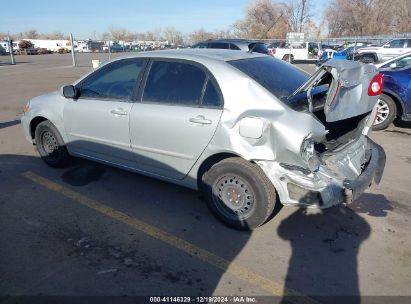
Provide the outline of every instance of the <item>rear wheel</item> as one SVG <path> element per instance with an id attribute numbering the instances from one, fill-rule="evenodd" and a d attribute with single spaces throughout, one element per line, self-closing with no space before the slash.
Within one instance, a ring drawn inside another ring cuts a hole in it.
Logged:
<path id="1" fill-rule="evenodd" d="M 289 54 L 287 54 L 283 56 L 282 60 L 292 63 L 294 60 L 294 56 Z"/>
<path id="2" fill-rule="evenodd" d="M 377 106 L 377 115 L 375 121 L 374 120 L 373 130 L 381 130 L 385 129 L 392 123 L 395 118 L 397 114 L 397 110 L 396 105 L 393 99 L 387 95 L 383 94 L 381 94 L 378 99 Z"/>
<path id="3" fill-rule="evenodd" d="M 236 229 L 247 230 L 251 230 L 263 224 L 273 212 L 276 201 L 276 193 L 273 185 L 258 165 L 252 163 L 238 157 L 232 157 L 224 160 L 216 164 L 208 171 L 203 176 L 203 187 L 209 208 L 214 215 L 225 224 Z"/>
<path id="4" fill-rule="evenodd" d="M 36 146 L 39 153 L 44 162 L 50 166 L 59 168 L 67 166 L 70 160 L 70 156 L 68 152 L 64 142 L 60 134 L 55 126 L 49 121 L 42 121 L 36 128 L 35 132 L 35 136 Z"/>

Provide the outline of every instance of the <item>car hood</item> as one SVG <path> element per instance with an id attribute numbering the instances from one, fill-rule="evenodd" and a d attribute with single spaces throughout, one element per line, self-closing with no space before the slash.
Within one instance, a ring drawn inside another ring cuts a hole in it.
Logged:
<path id="1" fill-rule="evenodd" d="M 308 96 L 312 88 L 324 84 L 328 84 L 328 90 L 326 100 L 324 106 L 324 111 L 327 123 L 354 117 L 371 111 L 377 102 L 378 96 L 368 96 L 368 88 L 373 78 L 377 73 L 377 69 L 373 66 L 360 63 L 355 61 L 351 61 L 340 59 L 330 59 L 323 64 L 311 77 L 292 94 L 292 97 L 306 91 Z M 327 78 L 329 81 L 325 82 Z"/>

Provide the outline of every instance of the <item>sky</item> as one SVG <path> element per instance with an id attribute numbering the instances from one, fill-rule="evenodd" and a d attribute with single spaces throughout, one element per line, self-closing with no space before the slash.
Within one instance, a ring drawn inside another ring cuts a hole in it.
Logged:
<path id="1" fill-rule="evenodd" d="M 172 26 L 185 34 L 201 28 L 208 31 L 225 30 L 244 16 L 244 12 L 250 0 L 133 0 L 123 0 L 119 1 L 113 0 L 65 0 L 61 1 L 51 0 L 44 0 L 36 1 L 23 0 L 19 1 L 7 1 L 1 5 L 0 32 L 18 33 L 34 29 L 42 33 L 49 33 L 59 31 L 68 34 L 72 32 L 75 37 L 79 39 L 91 38 L 94 30 L 100 33 L 107 32 L 110 27 L 127 29 L 134 32 L 140 32 L 153 31 L 157 28 Z M 314 14 L 318 20 L 321 16 L 321 11 L 326 0 L 313 0 L 315 4 Z"/>

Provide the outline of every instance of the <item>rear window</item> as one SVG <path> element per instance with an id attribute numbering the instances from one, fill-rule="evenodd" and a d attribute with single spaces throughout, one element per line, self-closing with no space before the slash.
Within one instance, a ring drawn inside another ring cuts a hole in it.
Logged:
<path id="1" fill-rule="evenodd" d="M 268 56 L 264 57 L 229 61 L 228 63 L 241 71 L 260 84 L 278 98 L 287 103 L 287 97 L 291 95 L 295 91 L 305 82 L 309 79 L 309 75 L 287 63 Z"/>
<path id="2" fill-rule="evenodd" d="M 253 49 L 253 52 L 256 52 L 264 54 L 268 54 L 268 49 L 266 45 L 262 43 L 250 43 L 248 46 L 249 50 Z"/>

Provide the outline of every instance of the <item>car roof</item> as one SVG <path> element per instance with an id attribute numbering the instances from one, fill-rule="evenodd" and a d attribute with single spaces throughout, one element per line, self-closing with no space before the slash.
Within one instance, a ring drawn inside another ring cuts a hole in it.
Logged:
<path id="1" fill-rule="evenodd" d="M 142 52 L 129 55 L 118 58 L 118 60 L 128 58 L 144 57 L 147 58 L 162 58 L 179 59 L 183 59 L 195 61 L 199 62 L 210 61 L 226 61 L 246 59 L 262 57 L 267 56 L 256 52 L 251 53 L 247 52 L 241 52 L 233 50 L 215 49 L 175 49 L 171 50 L 162 50 L 146 52 Z"/>

